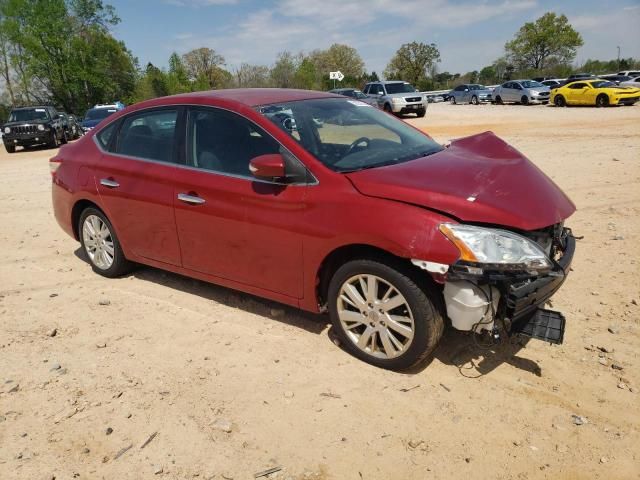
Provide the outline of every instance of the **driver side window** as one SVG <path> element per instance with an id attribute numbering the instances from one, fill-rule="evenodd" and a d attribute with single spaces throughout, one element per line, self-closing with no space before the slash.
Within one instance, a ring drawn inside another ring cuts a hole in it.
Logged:
<path id="1" fill-rule="evenodd" d="M 187 135 L 188 155 L 188 164 L 194 167 L 222 173 L 253 178 L 249 168 L 249 163 L 252 158 L 265 154 L 276 154 L 280 152 L 280 144 L 257 126 L 245 118 L 225 110 L 213 108 L 192 108 L 188 115 L 188 131 Z"/>

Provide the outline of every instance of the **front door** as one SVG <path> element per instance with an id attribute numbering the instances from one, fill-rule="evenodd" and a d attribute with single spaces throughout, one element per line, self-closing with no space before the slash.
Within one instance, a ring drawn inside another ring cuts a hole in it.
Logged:
<path id="1" fill-rule="evenodd" d="M 249 170 L 249 159 L 262 154 L 280 153 L 280 144 L 248 119 L 227 111 L 210 107 L 192 107 L 187 115 L 187 162 L 192 168 L 182 172 L 174 193 L 175 213 L 183 264 L 187 268 L 300 299 L 303 291 L 302 237 L 297 226 L 304 220 L 306 185 L 283 185 L 255 180 Z"/>
<path id="2" fill-rule="evenodd" d="M 96 136 L 103 154 L 95 170 L 95 180 L 102 203 L 125 249 L 145 258 L 173 265 L 180 265 L 180 253 L 173 210 L 174 180 L 178 168 L 175 164 L 176 152 L 175 145 L 178 111 L 174 107 L 134 113 L 123 119 L 119 132 L 115 132 L 116 125 L 104 129 Z"/>

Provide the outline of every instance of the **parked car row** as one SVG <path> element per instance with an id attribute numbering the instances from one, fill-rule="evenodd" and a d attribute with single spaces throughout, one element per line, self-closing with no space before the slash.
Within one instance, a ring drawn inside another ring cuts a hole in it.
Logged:
<path id="1" fill-rule="evenodd" d="M 614 76 L 618 78 L 631 78 L 632 82 L 623 81 L 618 84 L 614 81 L 608 80 L 604 77 L 598 77 L 588 74 L 576 74 L 566 80 L 558 79 L 546 79 L 541 81 L 531 80 L 513 80 L 506 82 L 491 89 L 478 84 L 467 84 L 459 85 L 449 92 L 448 99 L 451 104 L 468 103 L 474 104 L 487 103 L 501 104 L 508 103 L 518 103 L 523 105 L 534 104 L 546 104 L 550 102 L 557 106 L 578 105 L 592 105 L 600 107 L 614 105 L 632 105 L 640 100 L 640 77 Z"/>
<path id="2" fill-rule="evenodd" d="M 102 120 L 124 108 L 124 104 L 117 102 L 112 104 L 97 105 L 86 112 L 85 117 L 82 121 L 74 115 L 58 111 L 55 107 L 44 105 L 40 106 L 20 107 L 12 109 L 7 121 L 2 127 L 2 139 L 7 153 L 14 153 L 17 147 L 29 148 L 35 146 L 46 145 L 53 148 L 79 138 L 98 124 Z"/>

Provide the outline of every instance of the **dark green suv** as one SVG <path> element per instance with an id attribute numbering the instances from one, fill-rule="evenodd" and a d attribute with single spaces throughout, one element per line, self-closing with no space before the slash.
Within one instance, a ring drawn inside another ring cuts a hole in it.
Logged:
<path id="1" fill-rule="evenodd" d="M 3 142 L 8 153 L 14 153 L 17 146 L 28 147 L 39 145 L 47 145 L 51 147 L 57 147 L 61 144 L 67 143 L 67 136 L 63 124 L 63 122 L 55 108 L 50 106 L 36 106 L 34 107 L 25 107 L 12 109 L 7 122 L 2 126 Z"/>

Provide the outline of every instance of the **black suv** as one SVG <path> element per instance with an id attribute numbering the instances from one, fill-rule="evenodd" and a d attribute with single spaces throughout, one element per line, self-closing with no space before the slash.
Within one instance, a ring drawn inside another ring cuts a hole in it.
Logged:
<path id="1" fill-rule="evenodd" d="M 17 146 L 28 147 L 36 145 L 46 144 L 51 147 L 56 147 L 63 143 L 67 143 L 67 137 L 62 120 L 59 116 L 55 108 L 48 106 L 37 106 L 33 107 L 25 107 L 12 109 L 7 122 L 2 126 L 3 142 L 8 153 L 14 153 Z"/>

